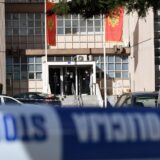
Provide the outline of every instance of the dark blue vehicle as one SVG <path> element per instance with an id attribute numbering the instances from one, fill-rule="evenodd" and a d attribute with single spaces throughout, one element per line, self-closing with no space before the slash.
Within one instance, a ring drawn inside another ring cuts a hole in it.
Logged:
<path id="1" fill-rule="evenodd" d="M 50 96 L 49 94 L 38 92 L 24 92 L 26 93 L 22 93 L 12 96 L 15 98 L 20 101 L 24 103 L 35 104 L 48 104 L 54 106 L 61 106 L 61 100 L 60 102 L 59 97 L 52 95 L 54 96 Z"/>

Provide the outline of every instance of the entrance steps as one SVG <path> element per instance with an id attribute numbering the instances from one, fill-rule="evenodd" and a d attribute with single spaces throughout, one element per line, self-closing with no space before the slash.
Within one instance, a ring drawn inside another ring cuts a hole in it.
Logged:
<path id="1" fill-rule="evenodd" d="M 100 107 L 99 104 L 98 100 L 96 95 L 81 95 L 82 101 L 82 107 Z"/>
<path id="2" fill-rule="evenodd" d="M 78 96 L 72 95 L 68 95 L 63 98 L 60 99 L 62 99 L 61 101 L 62 107 L 68 106 L 73 107 L 71 106 L 86 107 L 100 107 L 98 100 L 96 95 L 89 95 L 83 94 L 85 95 Z"/>
<path id="3" fill-rule="evenodd" d="M 73 106 L 79 106 L 78 98 L 76 96 L 72 95 L 66 95 L 68 96 L 63 96 L 65 97 L 61 98 L 61 103 L 62 107 L 68 106 L 72 107 Z"/>

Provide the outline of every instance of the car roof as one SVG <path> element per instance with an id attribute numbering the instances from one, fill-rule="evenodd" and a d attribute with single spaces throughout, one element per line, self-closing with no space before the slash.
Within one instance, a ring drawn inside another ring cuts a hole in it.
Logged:
<path id="1" fill-rule="evenodd" d="M 40 92 L 23 92 L 21 93 L 18 94 L 33 94 L 42 93 Z"/>
<path id="2" fill-rule="evenodd" d="M 16 94 L 16 95 L 27 94 L 46 94 L 42 92 L 24 92 L 20 93 Z"/>
<path id="3" fill-rule="evenodd" d="M 136 92 L 134 93 L 135 97 L 137 95 L 157 95 L 158 97 L 158 92 Z"/>
<path id="4" fill-rule="evenodd" d="M 132 92 L 121 94 L 124 95 L 130 95 L 134 96 L 143 95 L 158 95 L 158 92 L 144 92 L 138 91 L 140 92 Z"/>
<path id="5" fill-rule="evenodd" d="M 34 94 L 44 94 L 40 92 L 23 92 L 21 93 L 15 94 L 13 97 L 21 95 L 25 95 Z"/>

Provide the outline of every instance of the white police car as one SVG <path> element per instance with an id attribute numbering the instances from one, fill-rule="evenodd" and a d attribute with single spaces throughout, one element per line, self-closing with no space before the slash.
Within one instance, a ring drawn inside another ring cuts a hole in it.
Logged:
<path id="1" fill-rule="evenodd" d="M 4 95 L 0 95 L 0 105 L 22 105 L 23 103 L 16 99 L 12 97 Z"/>

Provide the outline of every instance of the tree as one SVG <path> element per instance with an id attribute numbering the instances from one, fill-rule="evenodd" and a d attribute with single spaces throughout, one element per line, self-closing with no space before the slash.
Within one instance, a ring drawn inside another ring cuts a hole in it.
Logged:
<path id="1" fill-rule="evenodd" d="M 109 14 L 114 10 L 119 7 L 123 7 L 122 6 L 126 9 L 127 13 L 130 13 L 135 11 L 138 13 L 139 17 L 145 17 L 147 13 L 149 8 L 153 8 L 151 9 L 156 10 L 160 9 L 160 1 L 158 0 L 69 0 L 71 1 L 64 0 L 60 0 L 53 9 L 48 12 L 48 14 L 56 13 L 57 15 L 76 14 L 81 14 L 83 17 L 88 18 L 94 16 L 92 15 Z"/>

